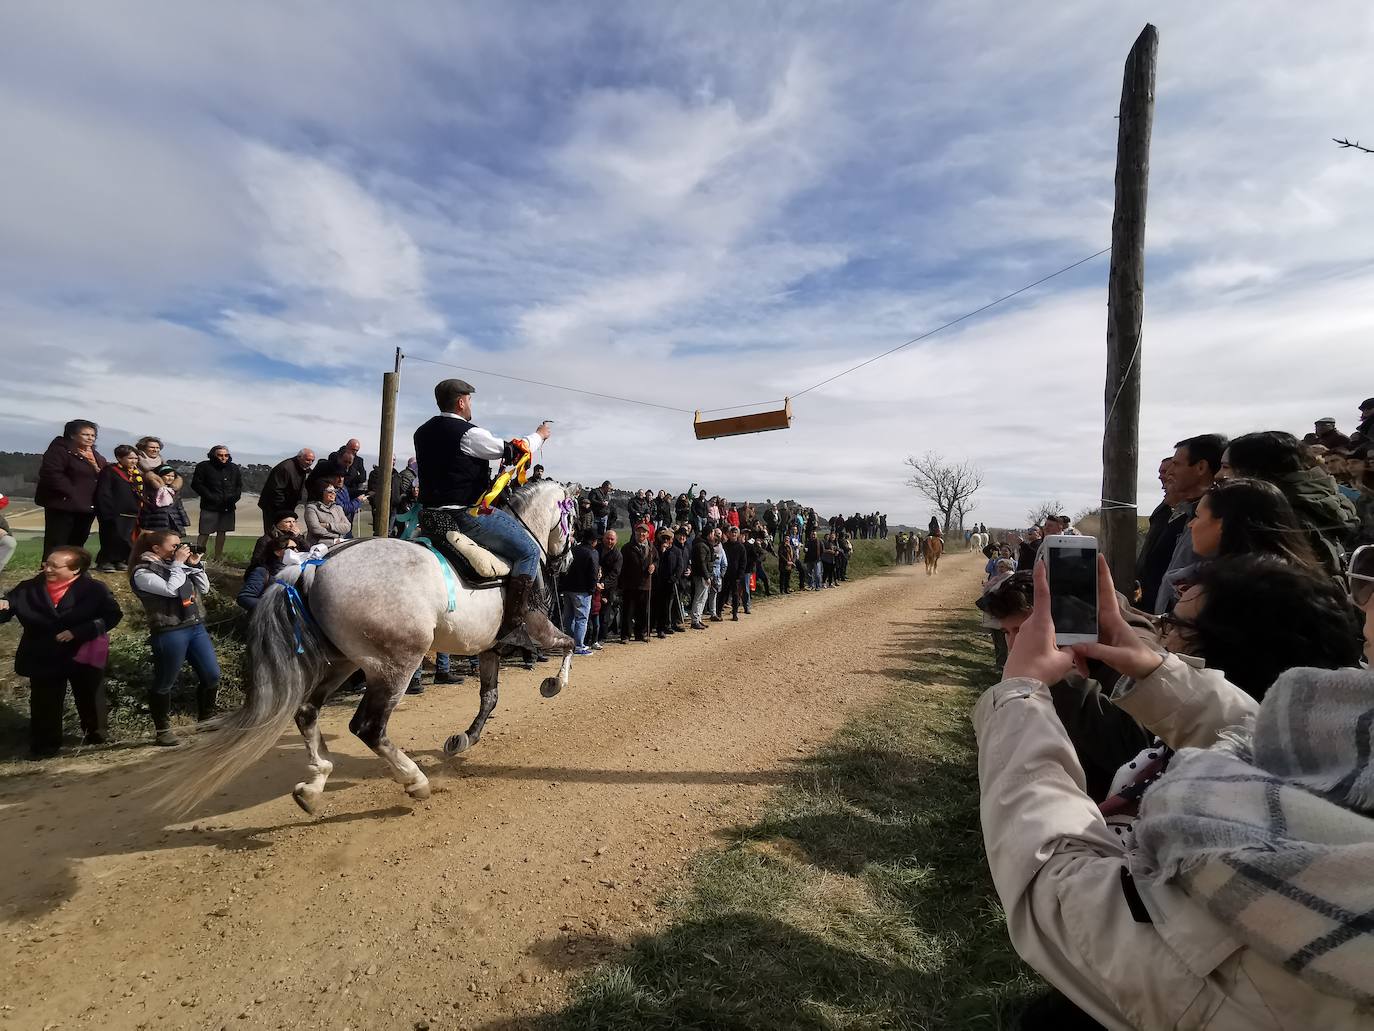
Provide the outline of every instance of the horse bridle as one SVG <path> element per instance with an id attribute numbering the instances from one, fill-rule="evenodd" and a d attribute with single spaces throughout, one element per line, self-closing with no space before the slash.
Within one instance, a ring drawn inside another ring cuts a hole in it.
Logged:
<path id="1" fill-rule="evenodd" d="M 506 511 L 516 519 L 525 531 L 535 542 L 541 553 L 543 569 L 551 580 L 556 574 L 557 570 L 572 551 L 574 535 L 571 531 L 571 526 L 565 536 L 563 546 L 556 558 L 550 556 L 546 544 L 534 533 L 514 506 L 507 501 L 505 505 Z"/>

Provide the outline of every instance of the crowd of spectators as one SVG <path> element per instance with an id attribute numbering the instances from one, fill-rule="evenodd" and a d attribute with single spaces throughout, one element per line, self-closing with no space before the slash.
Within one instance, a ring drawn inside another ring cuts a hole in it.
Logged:
<path id="1" fill-rule="evenodd" d="M 50 755 L 60 739 L 60 718 L 68 685 L 76 697 L 87 744 L 105 740 L 103 672 L 110 628 L 121 618 L 117 601 L 91 573 L 124 572 L 147 617 L 154 671 L 147 704 L 157 744 L 177 745 L 170 718 L 171 688 L 187 663 L 197 679 L 197 714 L 202 720 L 213 714 L 220 671 L 206 623 L 205 597 L 213 590 L 204 560 L 220 561 L 244 491 L 244 475 L 225 445 L 213 446 L 191 474 L 189 493 L 199 500 L 198 536 L 190 542 L 184 477 L 163 458 L 163 441 L 151 435 L 113 448 L 110 462 L 97 449 L 98 428 L 87 420 L 72 420 L 43 454 L 35 500 L 45 512 L 43 570 L 0 617 L 17 614 L 26 628 L 41 585 L 81 581 L 68 607 L 52 602 L 71 636 L 61 643 L 64 660 L 33 680 L 32 752 Z M 751 613 L 754 594 L 830 589 L 846 581 L 853 540 L 887 536 L 887 518 L 881 513 L 823 518 L 794 502 L 734 503 L 699 492 L 638 491 L 619 503 L 607 480 L 580 496 L 572 564 L 549 601 L 582 657 L 607 645 L 650 641 Z M 389 491 L 392 535 L 413 534 L 420 493 L 415 459 L 388 474 L 378 465 L 368 473 L 358 440 L 350 440 L 321 459 L 307 447 L 270 468 L 257 500 L 263 531 L 253 548 L 235 601 L 249 613 L 284 566 L 354 535 L 361 506 L 371 504 L 374 526 L 380 524 L 383 492 Z M 452 656 L 440 654 L 436 663 L 436 683 L 462 682 Z M 13 540 L 0 516 L 0 555 L 13 553 Z M 95 526 L 100 548 L 93 560 L 84 548 Z M 24 650 L 24 669 L 38 670 L 34 649 Z M 622 514 L 628 521 L 623 544 L 617 530 Z M 100 591 L 101 616 L 88 613 Z M 417 669 L 411 691 L 424 690 Z M 545 657 L 527 653 L 527 667 Z M 544 477 L 543 466 L 534 466 L 532 479 Z"/>
<path id="2" fill-rule="evenodd" d="M 984 843 L 1014 946 L 1055 989 L 1022 1017 L 1021 1027 L 1371 1027 L 1374 931 L 1368 915 L 1374 902 L 1374 770 L 1368 738 L 1374 716 L 1374 473 L 1374 398 L 1361 403 L 1359 428 L 1347 436 L 1324 418 L 1304 440 L 1282 431 L 1186 436 L 1158 467 L 1164 497 L 1144 531 L 1132 584 L 1115 584 L 1104 559 L 1098 561 L 1098 643 L 1056 648 L 1048 579 L 1037 557 L 1043 537 L 1074 531 L 1062 516 L 990 544 L 982 609 L 1004 678 L 981 698 L 975 711 Z"/>
<path id="3" fill-rule="evenodd" d="M 754 593 L 774 594 L 770 565 L 777 571 L 778 594 L 792 593 L 794 578 L 798 590 L 823 590 L 845 582 L 854 543 L 843 516 L 822 522 L 814 510 L 791 503 L 732 503 L 691 489 L 675 496 L 665 490 L 638 490 L 625 501 L 629 540 L 621 543 L 609 480 L 582 498 L 576 530 L 578 539 L 570 569 L 560 582 L 564 629 L 573 638 L 577 655 L 590 655 L 608 643 L 646 642 L 689 630 L 707 630 L 711 622 L 723 622 L 727 606 L 732 621 L 751 614 Z M 879 516 L 863 532 L 879 533 Z"/>

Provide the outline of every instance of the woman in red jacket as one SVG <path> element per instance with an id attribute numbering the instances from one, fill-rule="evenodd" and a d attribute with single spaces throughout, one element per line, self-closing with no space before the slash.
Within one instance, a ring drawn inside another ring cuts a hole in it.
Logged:
<path id="1" fill-rule="evenodd" d="M 95 517 L 95 493 L 98 474 L 107 462 L 95 449 L 98 428 L 93 422 L 78 419 L 66 423 L 62 436 L 52 441 L 42 458 L 34 501 L 45 510 L 44 558 L 57 546 L 85 547 Z"/>

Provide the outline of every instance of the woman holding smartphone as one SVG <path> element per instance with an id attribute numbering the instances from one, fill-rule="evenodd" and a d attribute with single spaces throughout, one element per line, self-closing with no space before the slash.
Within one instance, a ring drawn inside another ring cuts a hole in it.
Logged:
<path id="1" fill-rule="evenodd" d="M 1371 902 L 1367 858 L 1374 845 L 1373 775 L 1366 736 L 1374 717 L 1374 674 L 1365 668 L 1289 668 L 1258 701 L 1212 670 L 1185 671 L 1183 661 L 1141 641 L 1125 623 L 1105 560 L 1097 559 L 1098 642 L 1057 647 L 1050 582 L 1044 562 L 1034 569 L 1034 608 L 1017 633 L 1002 682 L 984 693 L 973 714 L 979 752 L 980 806 L 987 856 L 1015 949 L 1061 994 L 1021 1027 L 1065 1026 L 1075 1010 L 1110 1028 L 1368 1028 L 1373 935 L 1366 925 Z M 1047 688 L 1089 657 L 1106 663 L 1126 677 L 1113 696 L 1179 752 L 1155 779 L 1142 781 L 1132 844 L 1125 843 L 1083 789 L 1081 770 Z M 1367 657 L 1374 657 L 1374 549 L 1359 549 L 1347 574 L 1351 596 L 1363 611 Z"/>

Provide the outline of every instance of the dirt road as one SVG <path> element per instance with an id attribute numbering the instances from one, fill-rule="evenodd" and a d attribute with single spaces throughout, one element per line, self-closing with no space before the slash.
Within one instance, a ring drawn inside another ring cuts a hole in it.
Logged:
<path id="1" fill-rule="evenodd" d="M 304 769 L 304 748 L 293 737 L 184 823 L 169 825 L 150 814 L 137 789 L 169 762 L 164 754 L 114 767 L 81 763 L 0 784 L 0 1028 L 473 1028 L 554 1005 L 570 976 L 655 921 L 656 904 L 692 853 L 711 844 L 851 711 L 897 685 L 870 657 L 883 646 L 891 622 L 971 603 L 982 559 L 948 556 L 936 578 L 909 566 L 816 595 L 759 607 L 753 616 L 651 644 L 617 645 L 575 665 L 569 690 L 547 702 L 535 690 L 542 672 L 505 674 L 500 707 L 480 745 L 450 764 L 438 750 L 447 734 L 466 726 L 477 706 L 474 681 L 411 698 L 391 723 L 393 738 L 424 767 L 436 790 L 429 802 L 412 804 L 346 727 L 350 709 L 332 706 L 322 722 L 337 764 L 319 817 L 306 817 L 288 796 Z"/>

